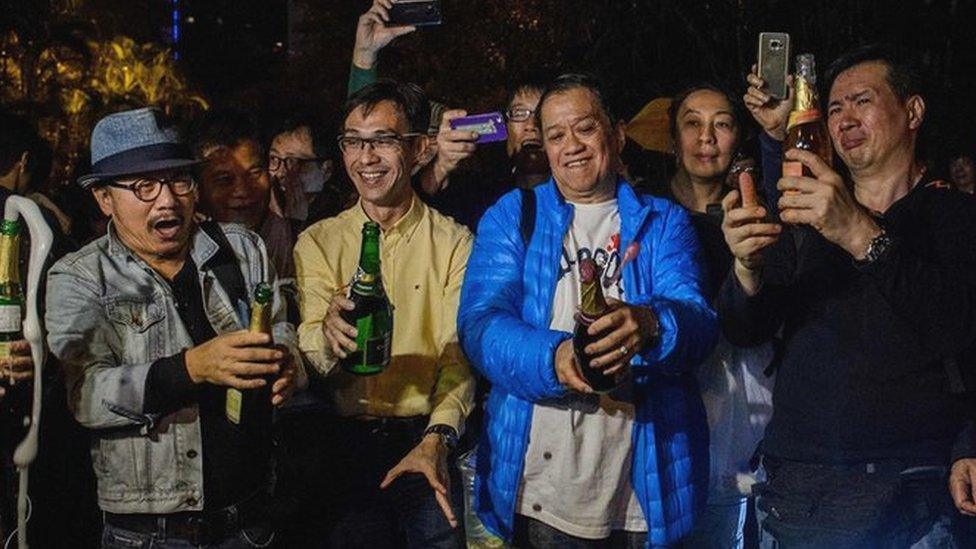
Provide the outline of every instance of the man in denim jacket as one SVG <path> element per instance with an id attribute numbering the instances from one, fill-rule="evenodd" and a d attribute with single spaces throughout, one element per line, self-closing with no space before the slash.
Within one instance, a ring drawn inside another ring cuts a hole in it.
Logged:
<path id="1" fill-rule="evenodd" d="M 294 328 L 286 322 L 281 299 L 275 287 L 273 299 L 273 336 L 247 331 L 248 300 L 258 282 L 277 283 L 261 238 L 241 227 L 195 222 L 196 186 L 191 171 L 194 160 L 172 131 L 161 127 L 155 111 L 142 109 L 109 115 L 97 124 L 92 134 L 93 173 L 78 180 L 82 187 L 91 189 L 103 212 L 111 217 L 108 234 L 54 264 L 49 274 L 46 321 L 50 351 L 64 363 L 69 405 L 78 421 L 92 431 L 92 456 L 98 483 L 98 500 L 106 518 L 102 547 L 132 547 L 153 540 L 154 547 L 199 546 L 242 547 L 269 543 L 272 536 L 265 507 L 270 469 L 270 433 L 272 405 L 280 405 L 305 378 L 296 360 Z M 235 422 L 227 404 L 228 386 L 244 393 L 242 414 Z"/>

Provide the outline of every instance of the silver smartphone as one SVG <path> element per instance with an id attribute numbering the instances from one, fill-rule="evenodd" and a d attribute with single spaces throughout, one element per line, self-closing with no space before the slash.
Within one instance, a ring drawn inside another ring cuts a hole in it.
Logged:
<path id="1" fill-rule="evenodd" d="M 775 98 L 780 99 L 787 97 L 787 76 L 789 71 L 790 51 L 790 37 L 788 33 L 764 32 L 759 34 L 758 57 L 758 74 L 764 81 L 763 92 Z"/>

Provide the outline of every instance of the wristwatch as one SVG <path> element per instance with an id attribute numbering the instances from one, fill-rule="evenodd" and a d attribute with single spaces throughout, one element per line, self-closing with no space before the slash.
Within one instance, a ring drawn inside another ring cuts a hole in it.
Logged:
<path id="1" fill-rule="evenodd" d="M 448 450 L 452 451 L 457 447 L 459 439 L 459 434 L 455 428 L 445 424 L 435 424 L 428 427 L 424 432 L 424 436 L 431 434 L 435 434 L 439 435 L 442 443 L 446 446 Z"/>
<path id="2" fill-rule="evenodd" d="M 854 260 L 855 265 L 860 266 L 866 266 L 875 262 L 884 255 L 887 250 L 891 248 L 893 241 L 891 237 L 882 229 L 880 234 L 873 238 L 870 242 L 864 258 Z"/>

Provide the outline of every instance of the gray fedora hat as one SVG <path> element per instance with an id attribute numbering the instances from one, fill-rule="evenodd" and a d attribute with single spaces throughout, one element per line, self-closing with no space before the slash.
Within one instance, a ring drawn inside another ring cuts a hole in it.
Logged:
<path id="1" fill-rule="evenodd" d="M 187 167 L 199 164 L 188 148 L 180 139 L 175 129 L 160 126 L 159 112 L 150 107 L 111 114 L 101 119 L 94 127 L 91 138 L 92 173 L 78 178 L 78 184 L 83 188 L 88 188 L 98 181 L 150 172 Z"/>

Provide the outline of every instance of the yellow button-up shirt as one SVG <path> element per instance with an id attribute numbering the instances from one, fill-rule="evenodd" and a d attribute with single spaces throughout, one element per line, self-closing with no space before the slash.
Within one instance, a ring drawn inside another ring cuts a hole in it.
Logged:
<path id="1" fill-rule="evenodd" d="M 357 269 L 361 247 L 363 223 L 369 220 L 360 203 L 334 217 L 317 222 L 299 236 L 294 252 L 302 322 L 299 328 L 299 346 L 307 362 L 328 378 L 329 392 L 337 413 L 342 416 L 404 417 L 430 414 L 430 424 L 446 424 L 460 430 L 473 404 L 474 379 L 458 343 L 456 321 L 461 286 L 473 237 L 467 229 L 432 209 L 415 196 L 408 212 L 390 228 L 381 232 L 380 249 L 382 282 L 393 307 L 392 358 L 388 370 L 375 376 L 363 377 L 352 375 L 336 367 L 337 361 L 323 333 L 324 318 L 335 292 L 347 289 Z"/>

